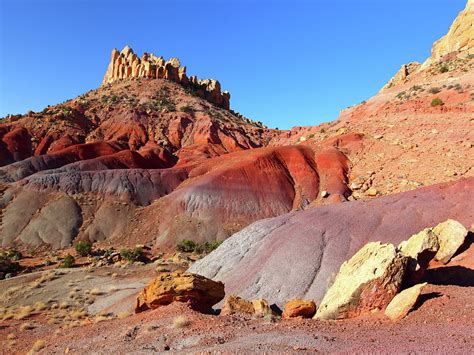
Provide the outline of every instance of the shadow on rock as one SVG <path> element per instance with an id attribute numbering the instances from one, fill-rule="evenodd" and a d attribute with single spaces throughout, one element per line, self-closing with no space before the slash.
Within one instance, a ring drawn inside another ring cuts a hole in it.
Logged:
<path id="1" fill-rule="evenodd" d="M 470 287 L 474 286 L 474 270 L 465 267 L 459 266 L 447 266 L 434 269 L 427 270 L 425 276 L 425 281 L 431 284 L 438 285 L 453 285 L 457 286 Z"/>
<path id="2" fill-rule="evenodd" d="M 431 292 L 429 293 L 420 295 L 417 301 L 413 307 L 412 311 L 416 310 L 422 306 L 426 301 L 437 298 L 442 296 L 442 293 L 438 292 Z"/>

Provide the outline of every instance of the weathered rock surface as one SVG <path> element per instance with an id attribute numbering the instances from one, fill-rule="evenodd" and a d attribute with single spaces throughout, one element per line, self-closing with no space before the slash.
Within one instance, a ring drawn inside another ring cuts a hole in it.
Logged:
<path id="1" fill-rule="evenodd" d="M 378 309 L 384 309 L 398 292 L 401 287 L 407 264 L 408 259 L 396 250 L 395 246 L 391 244 L 383 244 L 379 242 L 371 242 L 366 245 L 350 259 L 343 263 L 333 283 L 328 290 L 318 308 L 315 318 L 320 319 L 341 319 L 354 317 Z"/>
<path id="2" fill-rule="evenodd" d="M 473 26 L 474 20 L 474 0 L 468 0 L 466 7 L 457 17 L 451 26 L 447 34 L 433 44 L 431 60 L 437 60 L 450 53 L 456 52 L 464 56 L 468 56 L 474 54 L 474 30 Z"/>
<path id="3" fill-rule="evenodd" d="M 212 79 L 201 80 L 194 76 L 188 78 L 186 74 L 186 67 L 182 67 L 178 58 L 172 58 L 167 61 L 162 57 L 158 57 L 150 53 L 144 53 L 140 59 L 128 45 L 127 45 L 120 52 L 114 48 L 111 54 L 111 59 L 102 83 L 104 85 L 112 83 L 119 80 L 144 78 L 149 79 L 167 79 L 178 83 L 193 90 L 195 94 L 218 106 L 228 110 L 230 107 L 230 94 L 226 92 L 221 93 L 220 83 L 216 80 Z"/>
<path id="4" fill-rule="evenodd" d="M 455 183 L 448 183 L 422 188 L 412 191 L 366 201 L 358 201 L 319 207 L 314 209 L 287 214 L 279 217 L 256 222 L 226 240 L 217 250 L 194 264 L 189 271 L 225 282 L 226 292 L 238 294 L 248 299 L 263 298 L 282 307 L 287 300 L 297 298 L 314 300 L 319 304 L 329 285 L 334 278 L 342 263 L 352 257 L 362 246 L 371 241 L 387 242 L 397 244 L 423 229 L 437 224 L 449 218 L 455 219 L 469 227 L 474 221 L 474 201 L 472 197 L 474 190 L 474 178 L 460 180 Z"/>
<path id="5" fill-rule="evenodd" d="M 137 298 L 135 310 L 137 313 L 150 309 L 154 309 L 175 302 L 182 302 L 187 303 L 194 309 L 201 312 L 208 313 L 212 313 L 212 306 L 220 301 L 224 298 L 224 284 L 220 282 L 216 282 L 201 276 L 188 273 L 183 273 L 176 272 L 163 274 L 151 281 L 139 295 Z"/>
<path id="6" fill-rule="evenodd" d="M 240 313 L 253 314 L 254 312 L 254 308 L 252 302 L 244 299 L 235 295 L 231 295 L 226 298 L 223 305 L 221 309 L 221 315 L 227 315 L 236 313 Z"/>
<path id="7" fill-rule="evenodd" d="M 300 300 L 290 300 L 285 304 L 282 316 L 282 318 L 311 318 L 315 315 L 316 311 L 316 305 L 314 301 Z"/>
<path id="8" fill-rule="evenodd" d="M 411 311 L 413 307 L 416 303 L 423 289 L 427 283 L 423 283 L 411 287 L 402 291 L 394 297 L 385 310 L 385 315 L 393 321 L 397 321 L 403 318 Z"/>
<path id="9" fill-rule="evenodd" d="M 409 257 L 407 269 L 407 282 L 416 283 L 423 277 L 424 272 L 428 266 L 429 263 L 434 257 L 438 251 L 439 247 L 438 238 L 431 228 L 427 228 L 412 236 L 406 241 L 401 242 L 398 247 L 401 253 L 406 256 Z"/>
<path id="10" fill-rule="evenodd" d="M 451 219 L 439 224 L 433 228 L 433 232 L 437 237 L 439 244 L 439 249 L 435 256 L 435 260 L 440 261 L 445 264 L 449 261 L 463 243 L 467 235 L 468 231 L 462 224 L 457 221 Z"/>
<path id="11" fill-rule="evenodd" d="M 222 307 L 220 315 L 228 315 L 236 313 L 242 313 L 250 315 L 257 317 L 262 318 L 270 316 L 276 316 L 275 312 L 271 308 L 267 301 L 263 299 L 258 299 L 249 301 L 242 298 L 234 295 L 230 295 L 225 301 Z"/>

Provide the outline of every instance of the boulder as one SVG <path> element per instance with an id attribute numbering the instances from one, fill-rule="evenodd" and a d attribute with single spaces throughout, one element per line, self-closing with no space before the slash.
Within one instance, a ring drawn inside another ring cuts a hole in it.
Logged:
<path id="1" fill-rule="evenodd" d="M 175 302 L 182 302 L 189 303 L 192 309 L 205 313 L 212 313 L 212 306 L 222 300 L 225 294 L 223 283 L 214 281 L 202 276 L 186 272 L 183 273 L 177 272 L 172 273 L 164 273 L 150 282 L 138 296 L 136 302 L 135 312 L 138 313 L 150 309 L 154 309 Z"/>
<path id="2" fill-rule="evenodd" d="M 378 309 L 384 309 L 399 291 L 403 280 L 408 258 L 397 251 L 394 245 L 377 242 L 372 242 L 367 244 L 350 259 L 342 264 L 333 284 L 326 293 L 315 316 L 318 319 L 341 319 L 353 317 Z"/>
<path id="3" fill-rule="evenodd" d="M 468 231 L 462 224 L 455 220 L 449 219 L 433 228 L 433 232 L 436 234 L 439 244 L 439 249 L 435 256 L 435 260 L 439 261 L 445 264 L 449 262 L 449 261 L 459 248 L 463 244 L 468 233 Z"/>
<path id="4" fill-rule="evenodd" d="M 319 305 L 343 262 L 349 259 L 369 241 L 379 241 L 397 245 L 402 241 L 428 227 L 435 226 L 449 218 L 456 219 L 468 228 L 474 219 L 474 176 L 453 182 L 429 186 L 406 192 L 363 201 L 354 201 L 308 209 L 258 221 L 230 237 L 215 251 L 193 264 L 190 271 L 224 282 L 228 293 L 238 294 L 247 299 L 263 298 L 283 308 L 288 300 L 296 298 L 314 300 Z M 324 185 L 319 190 L 326 189 Z"/>
<path id="5" fill-rule="evenodd" d="M 254 310 L 254 315 L 257 317 L 265 318 L 266 317 L 276 316 L 276 314 L 271 308 L 267 300 L 261 299 L 251 300 Z"/>
<path id="6" fill-rule="evenodd" d="M 431 228 L 427 228 L 414 235 L 407 240 L 400 243 L 398 247 L 399 251 L 405 256 L 409 257 L 407 269 L 407 280 L 412 283 L 416 283 L 420 281 L 429 263 L 438 251 L 439 247 L 438 238 Z"/>
<path id="7" fill-rule="evenodd" d="M 227 315 L 236 313 L 240 313 L 253 314 L 254 310 L 253 303 L 235 295 L 230 295 L 225 301 L 220 314 L 223 315 Z"/>
<path id="8" fill-rule="evenodd" d="M 244 299 L 235 295 L 231 295 L 226 299 L 224 304 L 221 310 L 221 315 L 227 315 L 237 313 L 242 313 L 251 315 L 263 318 L 269 316 L 276 316 L 275 312 L 271 308 L 267 301 L 263 299 L 258 299 L 250 301 Z"/>
<path id="9" fill-rule="evenodd" d="M 314 301 L 302 300 L 291 300 L 286 303 L 284 309 L 282 317 L 285 318 L 311 318 L 315 315 L 316 311 L 316 305 Z"/>
<path id="10" fill-rule="evenodd" d="M 385 315 L 393 321 L 397 321 L 405 317 L 411 310 L 416 303 L 420 295 L 422 290 L 426 285 L 428 283 L 421 283 L 423 284 L 418 284 L 402 291 L 394 297 L 387 307 L 385 311 Z"/>

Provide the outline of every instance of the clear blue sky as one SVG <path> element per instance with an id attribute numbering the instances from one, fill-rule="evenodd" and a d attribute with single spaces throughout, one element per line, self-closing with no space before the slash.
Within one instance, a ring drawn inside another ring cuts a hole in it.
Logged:
<path id="1" fill-rule="evenodd" d="M 432 43 L 446 32 L 459 11 L 464 8 L 467 0 L 259 0 L 200 1 L 196 0 L 138 1 L 76 0 L 0 0 L 0 117 L 10 113 L 24 113 L 31 109 L 37 112 L 49 104 L 56 104 L 99 86 L 106 69 L 112 47 L 122 48 L 127 43 L 139 54 L 145 51 L 168 57 L 178 56 L 189 72 L 203 78 L 212 77 L 220 81 L 223 88 L 231 92 L 231 108 L 272 127 L 287 128 L 297 125 L 312 125 L 337 118 L 340 110 L 370 97 L 405 63 L 415 60 L 422 61 L 429 56 Z"/>

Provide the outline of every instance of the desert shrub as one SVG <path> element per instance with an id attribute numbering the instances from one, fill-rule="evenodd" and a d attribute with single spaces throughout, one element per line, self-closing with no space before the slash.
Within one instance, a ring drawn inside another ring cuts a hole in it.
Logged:
<path id="1" fill-rule="evenodd" d="M 71 268 L 73 267 L 75 263 L 75 259 L 71 254 L 67 254 L 63 259 L 60 265 L 61 268 Z"/>
<path id="2" fill-rule="evenodd" d="M 432 100 L 431 105 L 433 107 L 440 106 L 444 105 L 444 103 L 440 98 L 436 98 Z"/>
<path id="3" fill-rule="evenodd" d="M 20 268 L 19 264 L 15 262 L 5 254 L 1 253 L 0 254 L 0 279 L 6 278 L 8 274 L 13 274 L 17 272 Z"/>
<path id="4" fill-rule="evenodd" d="M 142 248 L 138 247 L 131 249 L 126 248 L 121 250 L 120 252 L 120 256 L 124 259 L 130 262 L 135 262 L 141 260 L 143 256 L 143 252 Z"/>
<path id="5" fill-rule="evenodd" d="M 193 241 L 184 239 L 178 243 L 176 249 L 181 252 L 194 252 L 196 249 L 198 245 Z"/>
<path id="6" fill-rule="evenodd" d="M 222 243 L 222 241 L 214 241 L 210 242 L 206 242 L 197 246 L 195 250 L 196 252 L 201 253 L 206 253 L 206 254 L 211 252 L 221 245 Z"/>
<path id="7" fill-rule="evenodd" d="M 180 109 L 181 112 L 189 113 L 190 114 L 194 113 L 194 111 L 195 111 L 193 107 L 189 105 L 184 105 L 186 106 L 181 106 Z"/>
<path id="8" fill-rule="evenodd" d="M 429 93 L 433 94 L 437 94 L 437 93 L 441 92 L 441 88 L 437 87 L 434 87 L 429 89 Z"/>
<path id="9" fill-rule="evenodd" d="M 173 319 L 173 328 L 177 328 L 178 329 L 186 327 L 190 325 L 191 324 L 190 322 L 185 316 L 181 315 L 176 317 Z"/>
<path id="10" fill-rule="evenodd" d="M 441 66 L 440 69 L 440 73 L 445 73 L 449 71 L 449 67 L 445 64 Z"/>
<path id="11" fill-rule="evenodd" d="M 16 249 L 12 248 L 7 251 L 6 256 L 12 260 L 17 261 L 22 259 L 22 253 Z"/>
<path id="12" fill-rule="evenodd" d="M 76 244 L 75 249 L 77 253 L 77 254 L 83 257 L 90 255 L 92 250 L 92 244 L 88 241 L 80 241 Z"/>
<path id="13" fill-rule="evenodd" d="M 204 253 L 209 253 L 217 248 L 222 242 L 223 241 L 217 241 L 205 242 L 201 244 L 195 242 L 190 240 L 182 240 L 182 241 L 178 243 L 176 249 L 180 252 L 196 252 L 201 254 Z"/>

